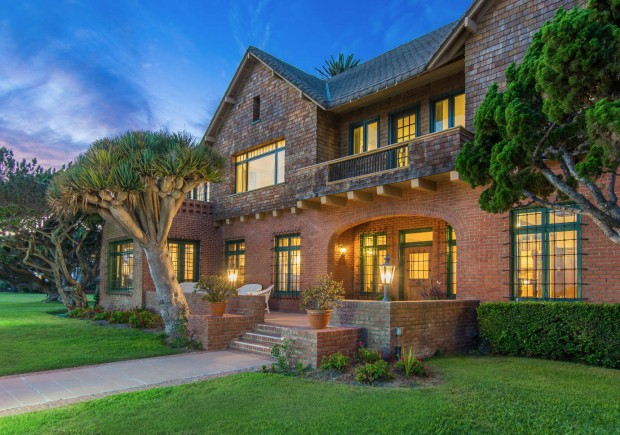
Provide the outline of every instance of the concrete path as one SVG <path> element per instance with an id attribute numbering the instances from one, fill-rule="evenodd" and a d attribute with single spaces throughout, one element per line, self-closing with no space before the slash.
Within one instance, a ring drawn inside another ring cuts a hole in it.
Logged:
<path id="1" fill-rule="evenodd" d="M 271 360 L 257 355 L 230 351 L 209 351 L 108 363 L 98 365 L 0 377 L 0 416 L 16 414 L 41 409 L 55 407 L 121 392 L 151 388 L 159 386 L 180 384 L 240 372 L 260 369 L 263 364 L 270 364 Z"/>

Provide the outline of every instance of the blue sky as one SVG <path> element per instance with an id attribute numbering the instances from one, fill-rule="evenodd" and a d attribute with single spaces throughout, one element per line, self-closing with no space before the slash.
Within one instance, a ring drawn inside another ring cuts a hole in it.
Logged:
<path id="1" fill-rule="evenodd" d="M 469 0 L 348 1 L 304 0 L 220 0 L 187 1 L 179 0 L 0 0 L 0 145 L 12 148 L 18 157 L 37 157 L 44 166 L 58 166 L 71 160 L 96 139 L 117 134 L 130 129 L 153 129 L 186 130 L 198 137 L 203 134 L 216 107 L 248 46 L 254 45 L 308 72 L 313 72 L 330 54 L 353 53 L 363 61 L 459 18 L 469 4 Z"/>

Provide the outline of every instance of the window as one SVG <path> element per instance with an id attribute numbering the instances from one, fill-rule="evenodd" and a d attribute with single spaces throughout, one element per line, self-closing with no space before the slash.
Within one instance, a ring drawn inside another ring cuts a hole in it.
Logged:
<path id="1" fill-rule="evenodd" d="M 132 241 L 126 240 L 127 241 L 112 242 L 110 245 L 108 268 L 109 266 L 109 291 L 118 292 L 131 292 L 133 288 L 134 264 L 134 245 Z"/>
<path id="2" fill-rule="evenodd" d="M 257 122 L 261 120 L 261 113 L 260 115 L 261 107 L 261 103 L 260 96 L 256 96 L 253 100 L 253 107 L 252 118 L 253 122 Z"/>
<path id="3" fill-rule="evenodd" d="M 210 201 L 210 183 L 206 183 L 198 186 L 193 189 L 186 194 L 186 199 L 208 202 Z"/>
<path id="4" fill-rule="evenodd" d="M 171 258 L 176 276 L 179 283 L 186 282 L 196 282 L 199 278 L 199 242 L 191 241 L 183 241 L 171 240 L 168 244 L 168 248 Z"/>
<path id="5" fill-rule="evenodd" d="M 351 126 L 350 133 L 350 153 L 351 155 L 377 149 L 379 145 L 379 119 L 372 119 Z"/>
<path id="6" fill-rule="evenodd" d="M 418 108 L 416 107 L 411 109 L 407 110 L 391 115 L 390 120 L 391 120 L 390 143 L 396 143 L 408 141 L 414 139 L 418 134 Z"/>
<path id="7" fill-rule="evenodd" d="M 268 145 L 239 155 L 235 157 L 236 177 L 236 193 L 251 191 L 285 182 L 285 141 L 281 140 Z"/>
<path id="8" fill-rule="evenodd" d="M 360 242 L 361 246 L 360 253 L 360 262 L 361 290 L 362 295 L 373 295 L 380 291 L 380 276 L 378 266 L 382 264 L 387 253 L 387 237 L 386 233 L 374 233 L 372 234 L 364 234 L 360 236 Z"/>
<path id="9" fill-rule="evenodd" d="M 580 241 L 581 227 L 580 216 L 576 213 L 543 209 L 529 209 L 513 210 L 511 214 L 512 250 L 512 297 L 516 299 L 579 299 L 581 287 L 581 245 Z"/>
<path id="10" fill-rule="evenodd" d="M 233 240 L 225 242 L 225 269 L 236 269 L 238 272 L 237 283 L 241 285 L 244 283 L 245 269 L 245 240 Z"/>
<path id="11" fill-rule="evenodd" d="M 449 296 L 455 296 L 457 291 L 456 289 L 457 277 L 456 270 L 457 272 L 457 252 L 456 237 L 455 233 L 452 228 L 448 225 L 447 230 L 446 244 L 447 256 L 447 291 Z"/>
<path id="12" fill-rule="evenodd" d="M 275 241 L 275 277 L 274 281 L 275 293 L 279 295 L 291 295 L 295 296 L 299 294 L 300 288 L 301 244 L 301 239 L 299 234 L 276 236 Z"/>
<path id="13" fill-rule="evenodd" d="M 465 126 L 465 93 L 456 93 L 456 94 L 437 100 L 431 102 L 431 132 L 438 132 L 457 126 Z"/>

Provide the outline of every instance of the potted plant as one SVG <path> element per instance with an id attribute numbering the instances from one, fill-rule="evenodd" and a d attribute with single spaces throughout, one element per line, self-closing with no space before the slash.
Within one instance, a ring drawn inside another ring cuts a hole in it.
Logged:
<path id="1" fill-rule="evenodd" d="M 314 329 L 322 329 L 326 328 L 329 322 L 333 308 L 339 304 L 344 298 L 345 292 L 342 282 L 333 280 L 331 274 L 324 274 L 319 276 L 315 284 L 303 292 L 302 297 L 302 307 L 306 308 L 310 325 Z"/>
<path id="2" fill-rule="evenodd" d="M 223 316 L 226 306 L 226 302 L 229 296 L 235 295 L 236 291 L 226 277 L 215 275 L 203 275 L 198 281 L 195 286 L 196 290 L 203 293 L 202 300 L 207 301 L 211 315 L 216 316 Z"/>

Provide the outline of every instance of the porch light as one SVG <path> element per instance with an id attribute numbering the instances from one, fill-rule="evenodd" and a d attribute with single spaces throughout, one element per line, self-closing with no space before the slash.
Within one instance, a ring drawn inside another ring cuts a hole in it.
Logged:
<path id="1" fill-rule="evenodd" d="M 339 251 L 341 257 L 344 257 L 346 255 L 347 249 L 344 245 L 340 244 L 338 247 L 338 251 Z"/>
<path id="2" fill-rule="evenodd" d="M 390 260 L 389 255 L 386 255 L 384 264 L 380 265 L 379 268 L 380 273 L 381 281 L 384 287 L 384 295 L 383 302 L 389 302 L 389 287 L 393 280 L 395 270 L 395 266 L 390 265 Z"/>

